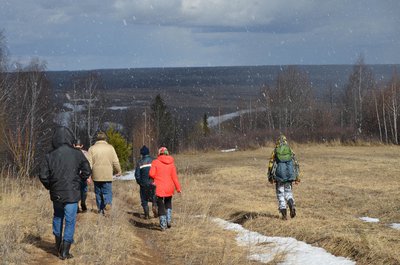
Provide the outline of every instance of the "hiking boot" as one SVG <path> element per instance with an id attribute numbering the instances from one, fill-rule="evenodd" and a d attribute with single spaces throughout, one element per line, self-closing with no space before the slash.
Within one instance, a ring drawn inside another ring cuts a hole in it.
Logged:
<path id="1" fill-rule="evenodd" d="M 167 209 L 167 227 L 170 228 L 171 228 L 172 216 L 172 209 Z"/>
<path id="2" fill-rule="evenodd" d="M 157 207 L 154 203 L 152 206 L 152 210 L 154 218 L 157 218 L 158 217 L 157 208 Z"/>
<path id="3" fill-rule="evenodd" d="M 62 241 L 60 236 L 55 236 L 55 246 L 58 254 L 60 254 L 61 250 L 61 241 Z"/>
<path id="4" fill-rule="evenodd" d="M 290 213 L 290 217 L 293 218 L 296 216 L 296 212 L 295 205 L 293 199 L 289 199 L 288 202 Z"/>
<path id="5" fill-rule="evenodd" d="M 86 199 L 87 195 L 85 194 L 83 194 L 81 200 L 81 210 L 83 213 L 87 212 Z"/>
<path id="6" fill-rule="evenodd" d="M 167 217 L 165 215 L 161 215 L 159 218 L 160 222 L 160 227 L 162 231 L 166 230 L 167 228 Z"/>
<path id="7" fill-rule="evenodd" d="M 149 211 L 149 207 L 148 206 L 144 206 L 146 207 L 143 207 L 144 213 L 144 218 L 146 219 L 150 219 Z"/>
<path id="8" fill-rule="evenodd" d="M 280 209 L 280 213 L 282 214 L 282 218 L 283 220 L 287 220 L 287 209 Z"/>
<path id="9" fill-rule="evenodd" d="M 63 241 L 61 248 L 60 255 L 60 259 L 65 260 L 65 259 L 69 259 L 73 258 L 73 255 L 69 253 L 71 245 L 71 243 L 69 242 Z"/>

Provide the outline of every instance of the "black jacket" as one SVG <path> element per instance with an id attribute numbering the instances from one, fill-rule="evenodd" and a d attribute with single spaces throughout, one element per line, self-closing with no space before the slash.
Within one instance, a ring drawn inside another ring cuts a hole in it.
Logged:
<path id="1" fill-rule="evenodd" d="M 135 171 L 135 178 L 137 183 L 141 186 L 146 186 L 150 185 L 153 181 L 149 176 L 149 173 L 152 161 L 153 161 L 153 158 L 149 155 L 144 155 L 138 162 Z"/>
<path id="2" fill-rule="evenodd" d="M 86 180 L 91 174 L 91 170 L 89 162 L 81 151 L 72 147 L 74 137 L 71 131 L 65 127 L 57 127 L 53 136 L 52 143 L 54 150 L 46 154 L 45 158 L 41 164 L 39 178 L 46 189 L 50 190 L 50 196 L 52 201 L 64 203 L 72 203 L 80 201 L 80 194 L 81 182 Z"/>

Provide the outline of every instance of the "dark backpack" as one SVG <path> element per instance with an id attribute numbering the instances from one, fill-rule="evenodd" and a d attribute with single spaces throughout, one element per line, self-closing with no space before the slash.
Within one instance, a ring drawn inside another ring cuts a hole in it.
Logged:
<path id="1" fill-rule="evenodd" d="M 287 162 L 292 160 L 292 153 L 291 149 L 288 144 L 284 143 L 282 143 L 282 144 L 276 147 L 275 152 L 276 158 L 278 162 Z"/>

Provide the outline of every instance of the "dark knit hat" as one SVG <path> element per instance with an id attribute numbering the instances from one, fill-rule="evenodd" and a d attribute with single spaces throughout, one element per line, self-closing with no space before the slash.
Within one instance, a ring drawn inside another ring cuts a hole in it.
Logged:
<path id="1" fill-rule="evenodd" d="M 148 155 L 149 153 L 149 149 L 144 145 L 140 150 L 140 154 L 144 156 L 144 155 Z"/>
<path id="2" fill-rule="evenodd" d="M 100 130 L 97 134 L 96 139 L 98 141 L 103 140 L 107 140 L 107 136 L 105 132 L 101 131 Z"/>

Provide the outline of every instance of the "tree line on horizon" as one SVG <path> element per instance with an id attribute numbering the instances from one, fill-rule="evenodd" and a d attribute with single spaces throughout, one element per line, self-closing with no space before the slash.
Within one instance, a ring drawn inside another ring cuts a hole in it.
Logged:
<path id="1" fill-rule="evenodd" d="M 338 141 L 345 143 L 361 141 L 376 141 L 387 144 L 399 144 L 398 125 L 399 118 L 400 86 L 395 68 L 389 82 L 379 84 L 375 79 L 372 71 L 361 56 L 354 65 L 345 87 L 340 90 L 328 83 L 326 93 L 322 98 L 317 98 L 307 74 L 296 66 L 283 67 L 281 72 L 277 75 L 275 84 L 261 86 L 258 97 L 250 105 L 244 104 L 238 107 L 251 110 L 235 118 L 211 128 L 208 123 L 208 112 L 201 115 L 196 122 L 190 125 L 169 109 L 161 95 L 155 95 L 150 105 L 143 112 L 125 113 L 125 121 L 121 129 L 114 123 L 104 107 L 107 99 L 102 96 L 103 83 L 100 76 L 93 72 L 74 80 L 69 100 L 73 110 L 67 124 L 71 129 L 88 147 L 93 143 L 94 136 L 98 130 L 106 131 L 111 129 L 112 135 L 118 135 L 111 141 L 118 143 L 121 154 L 131 163 L 138 154 L 134 151 L 146 143 L 154 154 L 159 146 L 164 145 L 174 153 L 186 150 L 199 150 L 237 147 L 242 149 L 264 145 L 282 132 L 292 140 L 321 142 Z M 14 70 L 10 71 L 4 35 L 0 32 L 0 155 L 3 167 L 8 164 L 21 175 L 31 175 L 37 168 L 46 151 L 51 150 L 50 141 L 53 128 L 62 123 L 55 118 L 56 111 L 53 90 L 45 74 L 46 64 L 35 58 L 26 66 L 14 62 Z M 77 109 L 84 106 L 82 110 Z"/>

